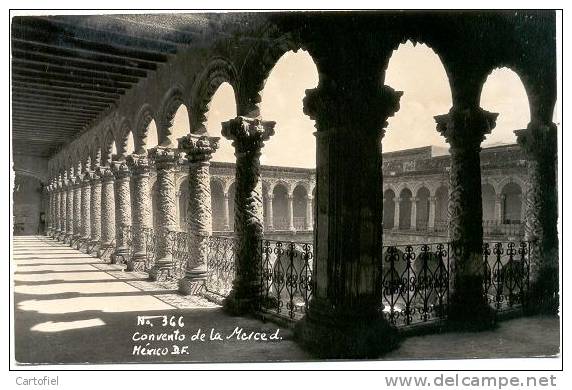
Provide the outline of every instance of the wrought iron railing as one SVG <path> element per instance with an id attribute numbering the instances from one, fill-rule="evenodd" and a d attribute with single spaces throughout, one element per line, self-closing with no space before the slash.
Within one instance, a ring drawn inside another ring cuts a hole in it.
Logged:
<path id="1" fill-rule="evenodd" d="M 397 326 L 404 325 L 409 325 L 415 322 L 424 322 L 445 317 L 449 293 L 449 247 L 447 243 L 428 244 L 399 246 L 383 246 L 381 272 L 381 295 L 384 314 L 390 323 Z"/>
<path id="2" fill-rule="evenodd" d="M 513 308 L 517 306 L 524 306 L 527 292 L 529 287 L 530 256 L 532 243 L 523 241 L 519 243 L 511 242 L 483 243 L 484 290 L 487 300 L 492 307 L 499 311 Z"/>
<path id="3" fill-rule="evenodd" d="M 226 297 L 231 290 L 236 271 L 235 264 L 236 239 L 232 237 L 212 236 L 209 239 L 209 250 L 207 260 L 208 275 L 205 287 L 206 291 L 221 297 Z"/>
<path id="4" fill-rule="evenodd" d="M 260 270 L 263 293 L 261 310 L 267 311 L 293 319 L 299 318 L 306 312 L 313 289 L 312 271 L 313 261 L 313 245 L 309 243 L 283 242 L 271 240 L 262 240 Z"/>
<path id="5" fill-rule="evenodd" d="M 191 237 L 190 233 L 184 232 L 172 232 L 169 235 L 169 239 L 171 240 L 173 261 L 173 268 L 171 272 L 171 276 L 177 279 L 184 278 L 187 264 L 195 261 L 191 255 Z"/>
<path id="6" fill-rule="evenodd" d="M 155 262 L 156 258 L 156 241 L 157 239 L 153 228 L 143 228 L 143 234 L 145 245 L 145 253 L 146 253 L 144 270 L 147 272 L 152 268 Z"/>

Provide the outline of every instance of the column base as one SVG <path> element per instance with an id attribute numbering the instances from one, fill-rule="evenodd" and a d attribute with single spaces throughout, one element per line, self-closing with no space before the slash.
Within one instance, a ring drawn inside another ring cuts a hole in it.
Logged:
<path id="1" fill-rule="evenodd" d="M 136 252 L 138 253 L 134 253 L 132 257 L 127 259 L 127 263 L 126 271 L 131 272 L 135 271 L 138 272 L 145 272 L 146 270 L 146 261 L 147 259 L 146 252 Z"/>
<path id="2" fill-rule="evenodd" d="M 492 329 L 496 327 L 496 312 L 488 303 L 483 293 L 482 278 L 478 276 L 465 276 L 461 281 L 456 281 L 457 290 L 451 294 L 448 306 L 447 327 L 452 330 L 461 331 L 480 331 Z"/>
<path id="3" fill-rule="evenodd" d="M 260 293 L 256 296 L 241 296 L 237 292 L 234 287 L 223 302 L 223 309 L 229 314 L 235 316 L 240 316 L 254 313 L 259 310 L 260 306 Z"/>
<path id="4" fill-rule="evenodd" d="M 111 256 L 111 263 L 114 264 L 127 264 L 129 256 L 129 248 L 125 247 L 118 247 Z"/>
<path id="5" fill-rule="evenodd" d="M 150 281 L 166 281 L 172 278 L 172 271 L 173 261 L 171 257 L 166 257 L 156 261 L 153 267 L 148 272 Z"/>
<path id="6" fill-rule="evenodd" d="M 559 286 L 559 273 L 558 268 L 552 267 L 546 267 L 540 270 L 535 280 L 530 282 L 530 286 L 523 302 L 525 313 L 530 314 L 558 315 L 560 307 Z"/>
<path id="7" fill-rule="evenodd" d="M 205 287 L 207 276 L 207 272 L 187 272 L 184 278 L 180 279 L 178 283 L 179 292 L 184 295 L 199 295 Z"/>
<path id="8" fill-rule="evenodd" d="M 311 302 L 308 312 L 304 318 L 295 325 L 295 339 L 303 348 L 321 358 L 336 359 L 374 359 L 398 347 L 399 343 L 399 337 L 396 329 L 390 325 L 380 310 L 365 309 L 360 307 L 343 310 L 334 308 L 329 303 L 315 299 Z"/>

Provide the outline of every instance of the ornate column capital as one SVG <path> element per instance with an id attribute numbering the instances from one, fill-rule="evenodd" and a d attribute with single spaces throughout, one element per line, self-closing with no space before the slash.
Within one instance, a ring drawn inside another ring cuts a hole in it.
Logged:
<path id="1" fill-rule="evenodd" d="M 305 114 L 315 121 L 318 131 L 324 131 L 333 126 L 338 126 L 356 115 L 360 116 L 362 121 L 366 118 L 371 121 L 374 128 L 381 130 L 381 137 L 385 135 L 385 128 L 388 124 L 387 119 L 395 114 L 400 108 L 399 102 L 403 92 L 384 85 L 378 88 L 359 86 L 359 98 L 348 99 L 348 90 L 343 90 L 335 83 L 324 83 L 313 89 L 307 90 L 303 103 L 303 109 Z M 364 100 L 372 103 L 365 105 Z"/>
<path id="2" fill-rule="evenodd" d="M 173 169 L 182 162 L 180 150 L 176 149 L 162 146 L 158 146 L 149 150 L 149 159 L 153 161 L 155 165 L 157 170 L 168 169 Z"/>
<path id="3" fill-rule="evenodd" d="M 204 135 L 199 135 L 189 134 L 178 139 L 178 147 L 181 152 L 186 153 L 187 161 L 191 163 L 208 161 L 212 158 L 212 154 L 218 149 L 220 137 L 211 137 Z"/>
<path id="4" fill-rule="evenodd" d="M 264 144 L 274 133 L 274 129 L 276 122 L 238 116 L 238 117 L 222 123 L 222 135 L 226 138 L 232 141 L 237 153 L 252 152 L 260 151 Z"/>
<path id="5" fill-rule="evenodd" d="M 453 149 L 473 149 L 478 148 L 480 151 L 480 146 L 486 135 L 490 133 L 495 126 L 498 113 L 489 112 L 480 108 L 474 108 L 460 109 L 453 107 L 448 114 L 434 116 L 437 126 L 437 131 L 444 136 L 446 140 Z"/>
<path id="6" fill-rule="evenodd" d="M 553 123 L 530 122 L 526 129 L 515 130 L 514 132 L 517 137 L 517 142 L 526 154 L 538 160 L 543 157 L 547 156 L 556 158 L 557 152 L 557 126 Z"/>
<path id="7" fill-rule="evenodd" d="M 115 159 L 115 160 L 111 162 L 111 170 L 115 178 L 115 179 L 119 180 L 122 179 L 129 178 L 131 174 L 130 170 L 126 162 L 126 160 L 122 159 Z"/>
<path id="8" fill-rule="evenodd" d="M 132 175 L 148 175 L 150 171 L 149 159 L 146 155 L 140 154 L 132 154 L 127 156 L 125 161 L 127 166 L 131 172 Z"/>
<path id="9" fill-rule="evenodd" d="M 98 167 L 97 172 L 103 182 L 105 182 L 114 180 L 114 176 L 112 171 L 110 167 L 108 166 L 102 166 Z"/>

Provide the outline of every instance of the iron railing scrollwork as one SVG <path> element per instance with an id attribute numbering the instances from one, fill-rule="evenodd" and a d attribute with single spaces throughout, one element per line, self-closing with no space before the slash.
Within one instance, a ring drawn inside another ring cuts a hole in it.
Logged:
<path id="1" fill-rule="evenodd" d="M 294 319 L 301 317 L 306 312 L 313 289 L 312 269 L 313 255 L 313 246 L 309 243 L 285 242 L 270 240 L 261 240 L 261 253 L 260 270 L 262 289 L 261 310 Z"/>
<path id="2" fill-rule="evenodd" d="M 208 273 L 205 288 L 207 292 L 223 297 L 226 297 L 231 291 L 236 272 L 235 261 L 235 254 L 237 243 L 236 239 L 232 237 L 216 236 L 210 236 L 208 249 L 207 264 Z"/>
<path id="3" fill-rule="evenodd" d="M 529 257 L 531 250 L 532 243 L 523 241 L 519 243 L 511 242 L 498 242 L 493 244 L 491 248 L 491 243 L 484 243 L 483 248 L 483 257 L 484 277 L 483 286 L 486 298 L 490 305 L 495 309 L 499 311 L 513 308 L 516 306 L 523 306 L 526 304 L 525 300 L 529 287 L 529 282 L 530 264 Z"/>
<path id="4" fill-rule="evenodd" d="M 449 247 L 447 243 L 439 243 L 435 244 L 429 244 L 398 246 L 383 246 L 383 259 L 381 269 L 381 288 L 383 311 L 390 323 L 397 326 L 404 325 L 409 325 L 415 322 L 422 322 L 445 317 L 449 293 Z"/>

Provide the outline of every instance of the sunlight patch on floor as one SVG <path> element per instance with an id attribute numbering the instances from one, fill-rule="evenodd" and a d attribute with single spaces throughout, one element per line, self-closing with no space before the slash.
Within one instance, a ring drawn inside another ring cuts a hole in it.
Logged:
<path id="1" fill-rule="evenodd" d="M 23 301 L 18 304 L 18 309 L 25 311 L 33 311 L 45 314 L 57 314 L 76 313 L 86 311 L 99 311 L 111 313 L 130 312 L 139 312 L 161 310 L 174 310 L 175 308 L 152 296 L 146 296 L 129 296 L 123 297 L 119 296 L 85 297 L 79 297 L 59 299 L 35 300 L 29 300 Z"/>
<path id="2" fill-rule="evenodd" d="M 141 291 L 123 282 L 118 281 L 116 282 L 94 283 L 66 283 L 37 285 L 19 285 L 15 286 L 15 292 L 21 294 L 44 295 L 56 294 L 73 293 L 86 294 L 109 293 L 111 294 L 116 293 L 137 292 Z"/>
<path id="3" fill-rule="evenodd" d="M 55 273 L 37 274 L 14 274 L 14 280 L 23 282 L 42 281 L 63 281 L 68 282 L 90 280 L 110 280 L 110 275 L 104 272 L 97 272 L 79 272 L 61 273 L 53 272 Z"/>
<path id="4" fill-rule="evenodd" d="M 107 324 L 99 318 L 92 318 L 94 319 L 78 320 L 74 321 L 56 322 L 50 321 L 34 325 L 34 326 L 30 328 L 31 331 L 51 333 L 64 331 L 69 330 L 77 329 L 90 328 L 98 326 L 103 326 Z"/>

